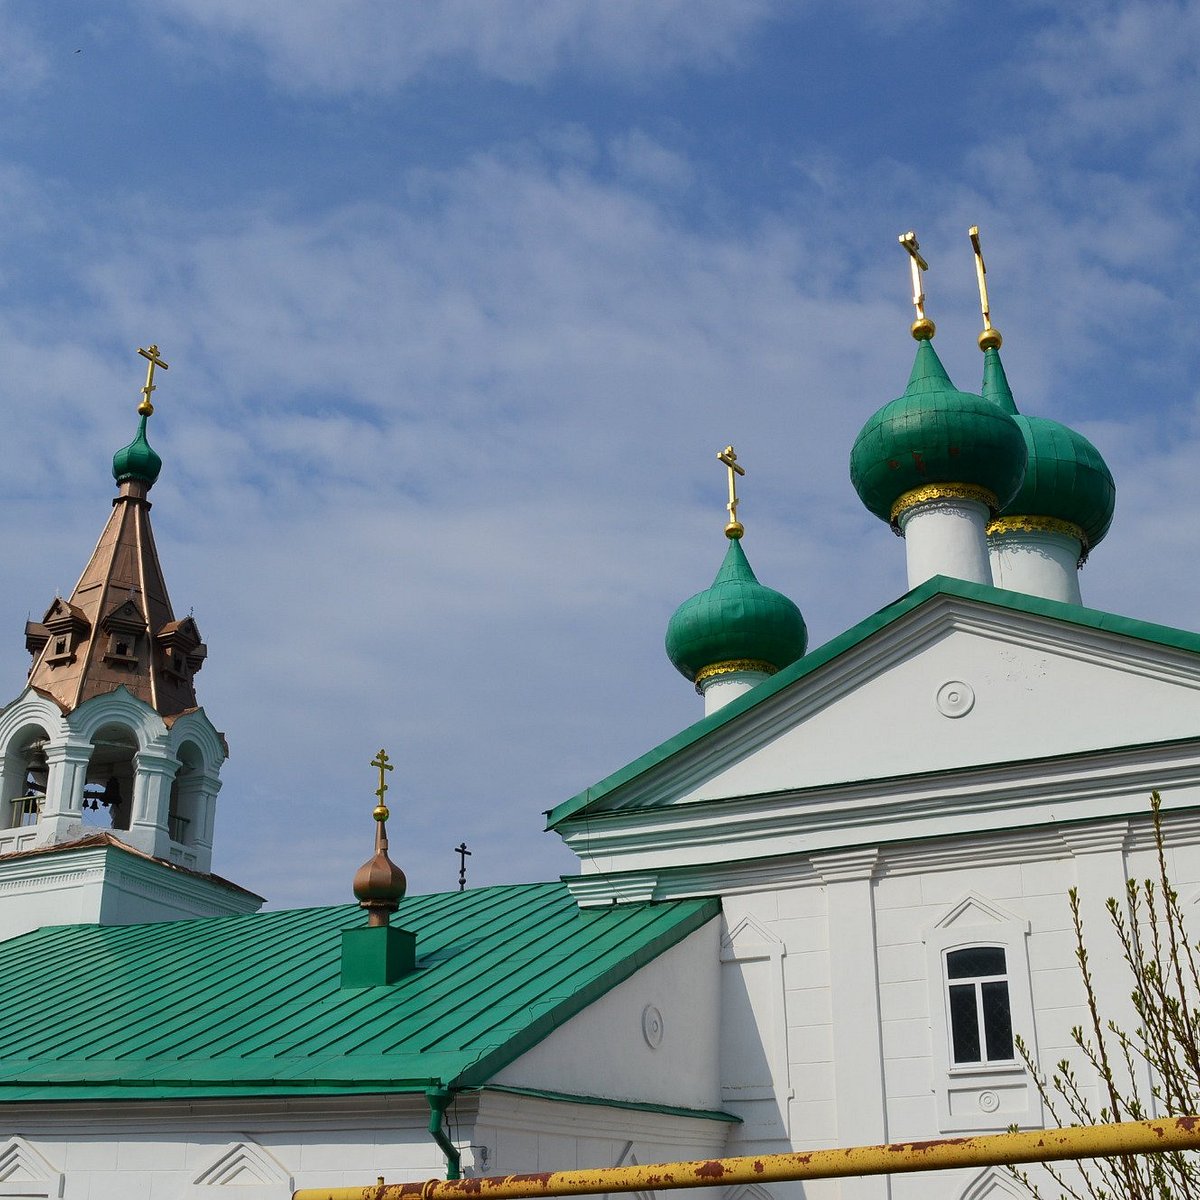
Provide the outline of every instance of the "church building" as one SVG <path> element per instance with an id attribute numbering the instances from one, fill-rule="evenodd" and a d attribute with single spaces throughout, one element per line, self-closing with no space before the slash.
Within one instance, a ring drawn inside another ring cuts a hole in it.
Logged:
<path id="1" fill-rule="evenodd" d="M 980 391 L 955 388 L 935 351 L 916 236 L 902 237 L 913 277 L 915 359 L 904 392 L 867 419 L 850 452 L 850 479 L 865 506 L 904 542 L 910 591 L 814 650 L 799 607 L 756 579 L 738 512 L 742 466 L 732 445 L 717 454 L 729 479 L 723 557 L 711 587 L 681 603 L 666 629 L 667 656 L 698 694 L 696 723 L 550 810 L 546 826 L 579 856 L 579 873 L 553 881 L 411 897 L 387 847 L 388 755 L 379 753 L 373 851 L 352 883 L 359 904 L 261 913 L 262 898 L 211 872 L 226 741 L 198 701 L 196 677 L 208 654 L 195 620 L 175 617 L 150 525 L 150 493 L 163 465 L 148 441 L 159 349 L 150 345 L 137 434 L 114 458 L 114 507 L 74 590 L 26 627 L 30 677 L 0 713 L 0 1000 L 11 1014 L 0 1037 L 0 1197 L 284 1199 L 292 1190 L 861 1145 L 1040 1126 L 1048 1119 L 1015 1037 L 1046 1067 L 1072 1052 L 1070 1029 L 1085 1017 L 1066 890 L 1079 886 L 1098 986 L 1125 1017 L 1129 996 L 1103 902 L 1155 868 L 1148 794 L 1160 789 L 1175 883 L 1187 905 L 1200 893 L 1200 635 L 1087 608 L 1078 573 L 1114 519 L 1115 483 L 1097 448 L 1066 425 L 1019 411 L 990 315 L 978 230 L 971 230 L 983 310 Z M 767 1196 L 974 1200 L 1021 1195 L 1001 1170 L 704 1189 L 708 1200 L 767 1200 Z"/>

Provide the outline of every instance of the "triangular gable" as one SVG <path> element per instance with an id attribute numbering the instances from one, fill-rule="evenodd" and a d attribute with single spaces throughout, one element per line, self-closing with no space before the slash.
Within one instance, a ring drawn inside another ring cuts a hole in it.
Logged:
<path id="1" fill-rule="evenodd" d="M 946 930 L 956 927 L 974 927 L 1022 922 L 1022 919 L 997 904 L 982 897 L 971 891 L 948 908 L 932 927 L 937 930 Z"/>
<path id="2" fill-rule="evenodd" d="M 974 1177 L 959 1194 L 959 1200 L 1027 1200 L 1029 1192 L 1019 1184 L 1006 1168 L 993 1166 L 987 1168 Z"/>
<path id="3" fill-rule="evenodd" d="M 1194 736 L 1200 725 L 1200 635 L 959 580 L 936 577 L 637 760 L 547 814 L 550 829 L 583 815 L 693 800 L 709 800 L 968 767 Z M 750 756 L 757 756 L 753 770 L 742 769 Z"/>
<path id="4" fill-rule="evenodd" d="M 0 1150 L 0 1196 L 27 1197 L 62 1197 L 65 1176 L 23 1138 L 17 1136 L 9 1139 Z"/>
<path id="5" fill-rule="evenodd" d="M 193 1180 L 193 1189 L 236 1185 L 243 1188 L 247 1185 L 270 1185 L 286 1189 L 289 1196 L 294 1187 L 293 1176 L 257 1142 L 248 1136 L 225 1147 Z"/>

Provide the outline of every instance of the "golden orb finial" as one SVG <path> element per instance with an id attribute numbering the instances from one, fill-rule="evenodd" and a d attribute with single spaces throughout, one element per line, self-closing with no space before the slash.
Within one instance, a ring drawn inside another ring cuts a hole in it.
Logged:
<path id="1" fill-rule="evenodd" d="M 973 248 L 984 328 L 978 336 L 978 344 L 982 352 L 992 348 L 999 349 L 1003 340 L 999 331 L 992 326 L 990 315 L 990 308 L 986 278 L 986 267 L 981 249 L 978 226 L 971 226 L 968 232 Z"/>
<path id="2" fill-rule="evenodd" d="M 926 316 L 924 309 L 925 297 L 923 286 L 923 273 L 929 269 L 928 264 L 919 251 L 919 245 L 915 232 L 911 230 L 898 236 L 899 242 L 909 255 L 912 285 L 912 302 L 916 311 L 916 319 L 910 327 L 912 337 L 919 341 L 932 339 L 936 330 L 934 322 Z"/>
<path id="3" fill-rule="evenodd" d="M 154 409 L 150 394 L 157 389 L 153 381 L 156 367 L 160 367 L 164 371 L 169 369 L 169 365 L 161 358 L 157 344 L 152 344 L 147 348 L 139 348 L 137 353 L 148 360 L 146 383 L 141 390 L 142 399 L 136 411 L 143 416 L 153 415 Z"/>
<path id="4" fill-rule="evenodd" d="M 736 476 L 745 476 L 745 469 L 737 462 L 737 455 L 732 445 L 727 445 L 723 450 L 718 452 L 716 457 L 728 468 L 728 480 L 729 498 L 726 506 L 729 516 L 729 520 L 725 527 L 725 534 L 730 540 L 741 538 L 744 533 L 744 527 L 737 517 L 737 511 L 740 501 L 736 493 Z"/>

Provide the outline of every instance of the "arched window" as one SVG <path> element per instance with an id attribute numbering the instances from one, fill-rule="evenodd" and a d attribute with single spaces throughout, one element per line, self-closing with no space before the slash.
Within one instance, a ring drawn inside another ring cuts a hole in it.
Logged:
<path id="1" fill-rule="evenodd" d="M 1008 974 L 1005 949 L 999 946 L 972 946 L 948 951 L 945 957 L 953 1064 L 1011 1063 L 1014 1058 L 1014 1048 Z"/>

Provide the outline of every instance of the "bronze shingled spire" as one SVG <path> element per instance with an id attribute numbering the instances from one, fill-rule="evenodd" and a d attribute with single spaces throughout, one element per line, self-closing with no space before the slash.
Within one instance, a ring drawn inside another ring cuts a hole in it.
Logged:
<path id="1" fill-rule="evenodd" d="M 140 424 L 134 440 L 114 456 L 114 473 L 119 489 L 111 515 L 91 557 L 69 599 L 56 598 L 41 621 L 26 624 L 26 645 L 34 657 L 29 682 L 69 712 L 95 696 L 111 693 L 122 686 L 167 719 L 198 707 L 193 680 L 207 653 L 194 619 L 175 620 L 150 526 L 148 493 L 162 464 L 146 439 L 146 423 L 153 408 L 149 401 L 155 366 L 166 369 L 155 345 L 138 353 L 150 360 L 146 387 L 141 389 Z"/>

